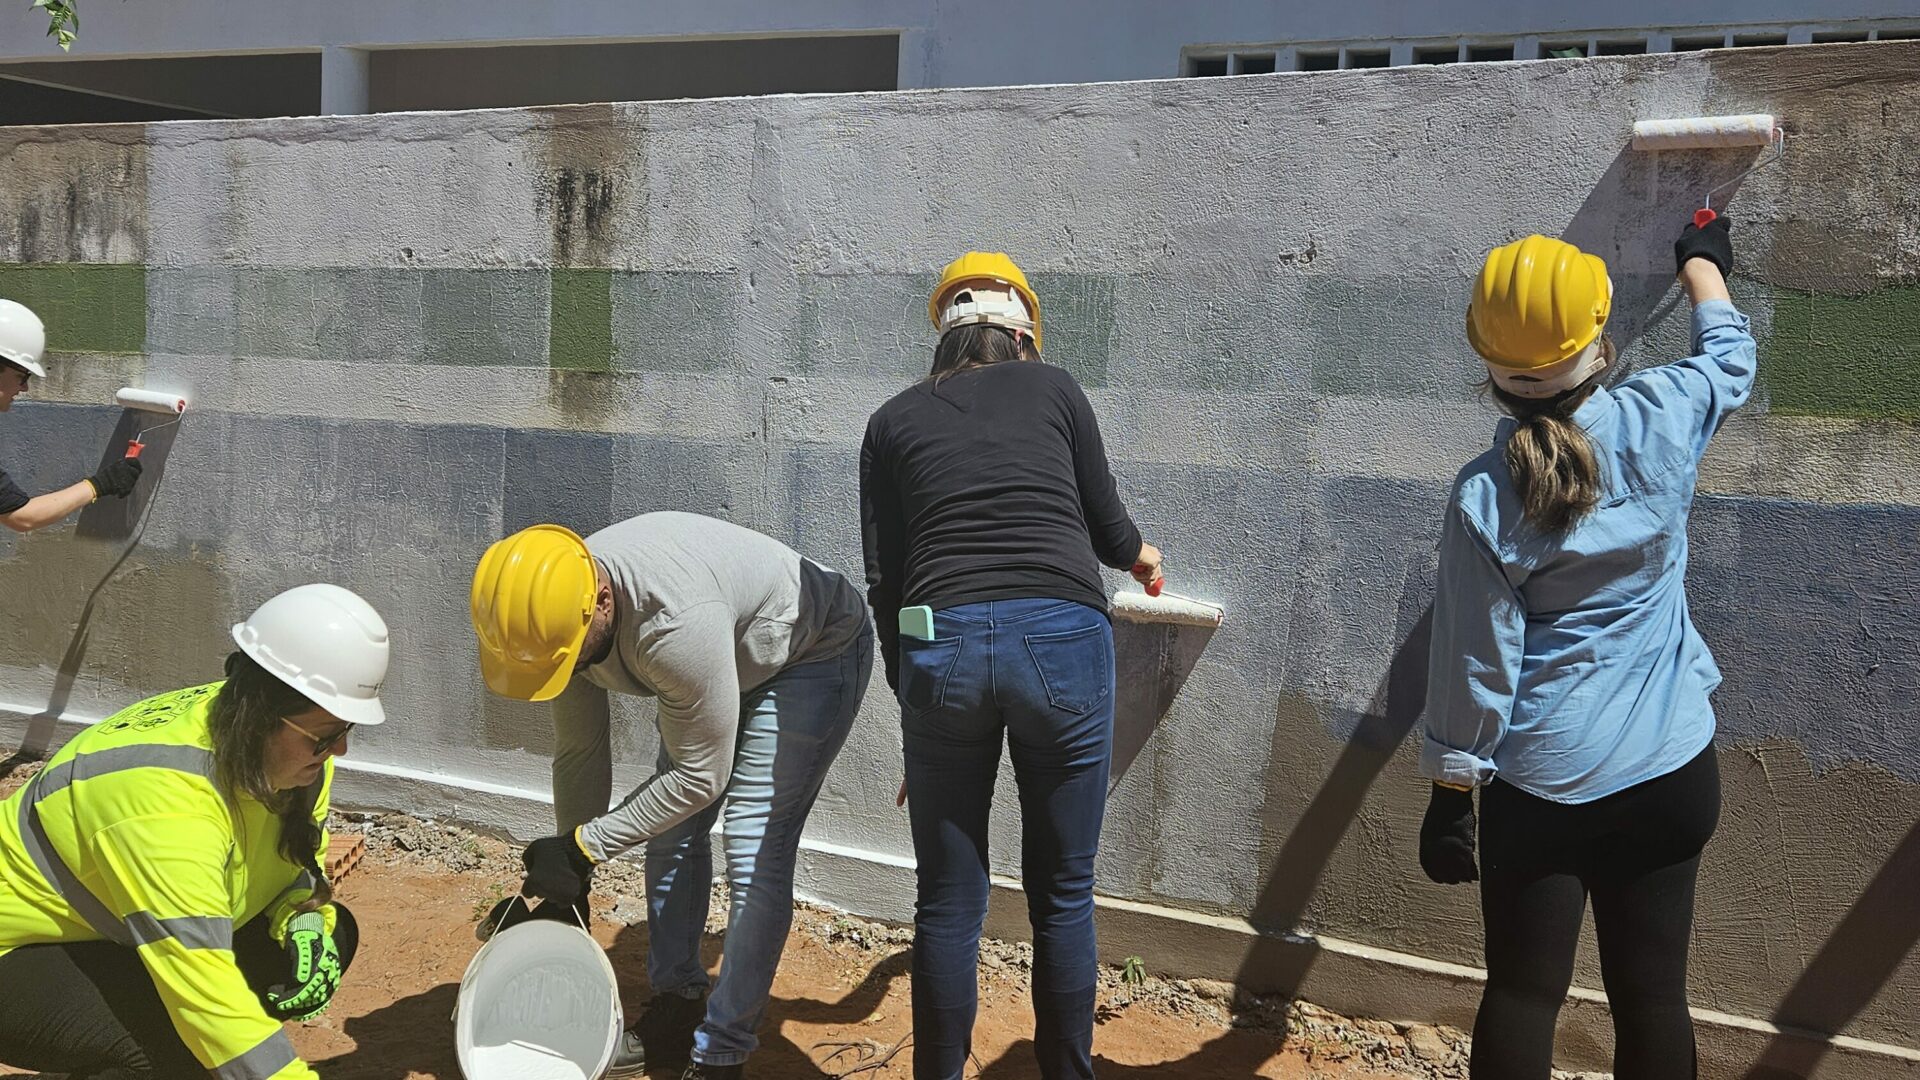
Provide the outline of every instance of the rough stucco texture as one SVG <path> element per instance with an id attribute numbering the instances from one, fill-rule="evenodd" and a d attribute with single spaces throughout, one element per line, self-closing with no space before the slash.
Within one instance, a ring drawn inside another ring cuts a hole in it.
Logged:
<path id="1" fill-rule="evenodd" d="M 732 518 L 858 574 L 855 458 L 865 416 L 929 361 L 924 291 L 943 262 L 969 247 L 1011 251 L 1033 276 L 1045 306 L 1050 354 L 1090 387 L 1126 497 L 1179 590 L 1225 602 L 1228 623 L 1211 637 L 1122 628 L 1120 746 L 1099 886 L 1109 893 L 1474 964 L 1480 930 L 1474 893 L 1426 884 L 1412 857 L 1424 789 L 1414 770 L 1436 521 L 1453 472 L 1492 431 L 1460 329 L 1467 280 L 1486 248 L 1534 230 L 1565 235 L 1609 260 L 1619 291 L 1613 330 L 1634 364 L 1676 359 L 1687 347 L 1684 305 L 1670 287 L 1671 236 L 1707 189 L 1752 163 L 1749 151 L 1637 155 L 1625 149 L 1633 119 L 1766 110 L 1785 118 L 1791 149 L 1724 197 L 1741 253 L 1733 290 L 1763 340 L 1764 392 L 1723 434 L 1704 470 L 1689 595 L 1728 678 L 1718 695 L 1727 810 L 1705 866 L 1694 960 L 1697 1004 L 1910 1044 L 1920 998 L 1915 916 L 1883 899 L 1920 838 L 1920 501 L 1915 340 L 1920 252 L 1920 44 L 1882 45 L 1107 85 L 0 133 L 0 285 L 52 317 L 56 372 L 0 424 L 6 468 L 39 489 L 85 474 L 131 430 L 108 397 L 126 383 L 190 392 L 195 408 L 158 444 L 131 506 L 95 506 L 68 528 L 0 542 L 0 703 L 16 717 L 101 715 L 140 696 L 217 675 L 228 625 L 278 588 L 328 578 L 364 592 L 393 625 L 392 723 L 355 739 L 362 760 L 536 791 L 546 786 L 547 708 L 498 701 L 480 688 L 464 606 L 472 564 L 503 531 L 552 518 L 585 530 L 639 511 L 675 508 Z M 811 835 L 853 849 L 904 855 L 896 717 L 881 687 L 825 790 Z M 646 703 L 616 698 L 609 706 L 629 777 L 651 761 Z M 996 867 L 1019 866 L 1008 796 L 996 820 Z M 1579 978 L 1599 985 L 1588 942 Z"/>

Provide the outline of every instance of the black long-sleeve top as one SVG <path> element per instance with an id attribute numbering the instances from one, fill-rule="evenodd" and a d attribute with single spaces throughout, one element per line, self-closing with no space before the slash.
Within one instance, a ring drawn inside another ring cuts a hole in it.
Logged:
<path id="1" fill-rule="evenodd" d="M 898 613 L 902 607 L 925 605 L 937 609 L 997 599 L 1052 597 L 1107 610 L 1097 563 L 1128 570 L 1139 556 L 1142 538 L 1116 492 L 1096 418 L 1081 388 L 1067 371 L 1039 362 L 1008 362 L 918 382 L 886 402 L 869 420 L 861 455 L 861 509 L 867 580 L 889 685 L 898 688 Z"/>

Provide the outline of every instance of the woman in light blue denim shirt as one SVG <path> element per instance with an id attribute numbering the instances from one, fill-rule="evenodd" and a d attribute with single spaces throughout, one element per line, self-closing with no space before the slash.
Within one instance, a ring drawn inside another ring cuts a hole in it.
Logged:
<path id="1" fill-rule="evenodd" d="M 1492 447 L 1461 470 L 1443 524 L 1422 769 L 1435 784 L 1420 839 L 1422 868 L 1437 883 L 1481 882 L 1488 982 L 1475 1026 L 1471 1075 L 1477 1080 L 1547 1080 L 1557 1014 L 1570 984 L 1578 933 L 1591 895 L 1604 978 L 1616 1027 L 1615 1076 L 1622 1080 L 1693 1077 L 1696 1057 L 1686 995 L 1686 960 L 1700 852 L 1716 827 L 1720 800 L 1710 695 L 1722 676 L 1691 621 L 1684 589 L 1688 520 L 1701 458 L 1722 421 L 1750 396 L 1756 351 L 1747 319 L 1731 305 L 1724 278 L 1732 259 L 1726 218 L 1688 227 L 1676 244 L 1678 275 L 1692 302 L 1694 356 L 1602 387 L 1615 352 L 1604 331 L 1612 294 L 1604 263 L 1564 242 L 1534 235 L 1489 254 L 1469 309 L 1469 339 L 1488 364 L 1492 394 L 1507 413 Z M 1479 836 L 1484 876 L 1475 865 L 1473 788 L 1483 788 Z"/>

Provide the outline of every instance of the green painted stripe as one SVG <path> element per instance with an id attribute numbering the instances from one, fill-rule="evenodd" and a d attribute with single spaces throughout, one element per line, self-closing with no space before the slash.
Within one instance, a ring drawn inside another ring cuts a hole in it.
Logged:
<path id="1" fill-rule="evenodd" d="M 1920 420 L 1920 282 L 1901 282 L 1856 297 L 1775 289 L 1771 332 L 1761 344 L 1761 378 L 1773 412 L 1788 414 L 1876 419 Z"/>
<path id="2" fill-rule="evenodd" d="M 549 333 L 549 364 L 556 369 L 606 372 L 612 370 L 613 346 L 612 319 L 612 272 L 607 270 L 554 268 L 550 272 L 551 311 Z"/>
<path id="3" fill-rule="evenodd" d="M 46 324 L 50 351 L 135 354 L 144 351 L 146 332 L 146 268 L 141 265 L 77 263 L 32 263 L 24 264 L 0 264 L 0 296 L 30 306 Z"/>

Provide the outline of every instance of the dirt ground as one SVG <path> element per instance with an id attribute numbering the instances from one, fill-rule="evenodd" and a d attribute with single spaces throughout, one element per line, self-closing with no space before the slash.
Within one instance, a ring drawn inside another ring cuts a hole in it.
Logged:
<path id="1" fill-rule="evenodd" d="M 451 1032 L 459 978 L 478 945 L 472 931 L 478 916 L 518 883 L 517 847 L 446 826 L 389 815 L 338 823 L 366 838 L 366 855 L 339 881 L 338 897 L 354 911 L 362 931 L 361 950 L 328 1014 L 292 1029 L 295 1047 L 329 1080 L 459 1080 Z M 1302 1003 L 1255 999 L 1224 984 L 1165 980 L 1116 969 L 1104 973 L 1095 1043 L 1099 1076 L 1112 1080 L 1393 1077 L 1424 1080 L 1465 1076 L 1464 1038 L 1456 1031 L 1340 1018 Z M 903 1080 L 911 1075 L 908 957 L 911 932 L 802 905 L 779 971 L 759 1050 L 748 1066 L 754 1080 L 842 1077 Z M 975 1034 L 976 1075 L 984 1080 L 1027 1080 L 1039 1076 L 1030 1052 L 1032 1017 L 1025 987 L 1032 954 L 1025 944 L 990 942 L 983 946 L 980 1012 Z M 648 997 L 644 961 L 647 935 L 637 865 L 623 861 L 604 867 L 596 879 L 594 935 L 610 952 L 630 1019 Z M 0 796 L 32 770 L 0 764 Z M 709 931 L 721 930 L 725 905 L 716 894 Z M 708 963 L 717 969 L 719 936 L 708 934 Z M 33 1076 L 0 1065 L 0 1076 Z"/>

